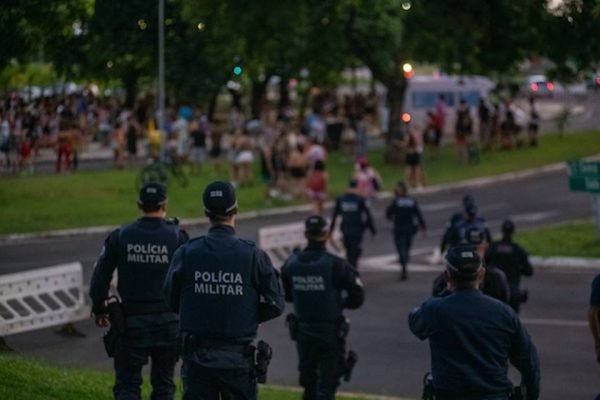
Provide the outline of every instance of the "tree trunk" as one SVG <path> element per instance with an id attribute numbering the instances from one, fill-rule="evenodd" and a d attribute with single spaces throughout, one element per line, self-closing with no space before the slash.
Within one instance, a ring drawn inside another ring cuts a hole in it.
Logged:
<path id="1" fill-rule="evenodd" d="M 138 89 L 137 76 L 134 74 L 123 77 L 123 84 L 126 92 L 125 103 L 126 108 L 133 108 L 134 104 L 137 97 Z"/>
<path id="2" fill-rule="evenodd" d="M 219 92 L 218 88 L 217 90 L 214 91 L 214 92 L 210 98 L 210 99 L 207 112 L 207 117 L 210 122 L 214 122 L 214 118 L 216 110 L 217 100 Z"/>
<path id="3" fill-rule="evenodd" d="M 241 92 L 237 90 L 231 90 L 230 88 L 229 92 L 232 97 L 232 107 L 234 107 L 241 111 L 242 109 L 242 99 Z"/>
<path id="4" fill-rule="evenodd" d="M 279 92 L 278 115 L 282 115 L 284 110 L 290 105 L 290 97 L 289 88 L 288 84 L 289 80 L 287 77 L 282 77 L 279 83 Z"/>
<path id="5" fill-rule="evenodd" d="M 387 92 L 388 110 L 389 108 L 388 125 L 386 139 L 387 146 L 384 156 L 386 162 L 397 163 L 401 161 L 401 148 L 400 144 L 404 133 L 404 124 L 402 120 L 402 110 L 404 97 L 406 86 L 406 81 L 402 79 L 397 80 L 401 83 L 386 84 Z"/>
<path id="6" fill-rule="evenodd" d="M 266 88 L 270 77 L 265 77 L 265 79 L 261 81 L 262 80 L 252 81 L 251 98 L 251 115 L 252 119 L 260 119 L 265 98 Z"/>
<path id="7" fill-rule="evenodd" d="M 304 121 L 305 114 L 308 103 L 309 98 L 309 94 L 312 87 L 312 84 L 308 84 L 306 90 L 302 91 L 301 100 L 299 108 L 298 117 L 298 121 L 302 124 Z"/>

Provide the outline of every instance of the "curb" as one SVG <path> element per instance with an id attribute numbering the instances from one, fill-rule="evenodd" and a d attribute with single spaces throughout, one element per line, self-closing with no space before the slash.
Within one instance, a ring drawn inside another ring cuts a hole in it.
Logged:
<path id="1" fill-rule="evenodd" d="M 551 270 L 553 269 L 574 271 L 572 270 L 592 271 L 596 270 L 600 271 L 600 258 L 591 258 L 569 257 L 558 256 L 552 257 L 530 256 L 530 262 L 534 268 Z"/>

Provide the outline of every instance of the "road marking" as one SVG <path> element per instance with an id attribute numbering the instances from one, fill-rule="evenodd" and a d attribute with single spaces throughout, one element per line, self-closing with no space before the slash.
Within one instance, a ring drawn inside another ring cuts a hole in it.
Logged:
<path id="1" fill-rule="evenodd" d="M 558 211 L 543 211 L 541 212 L 528 213 L 522 214 L 512 215 L 510 218 L 515 221 L 524 222 L 536 222 L 547 219 L 555 215 Z"/>
<path id="2" fill-rule="evenodd" d="M 436 203 L 424 204 L 420 207 L 421 211 L 428 212 L 433 212 L 456 208 L 458 211 L 460 204 L 456 201 L 451 201 L 446 202 L 440 202 Z"/>
<path id="3" fill-rule="evenodd" d="M 525 318 L 521 318 L 521 321 L 526 324 L 531 325 L 555 326 L 572 327 L 588 327 L 588 322 L 586 321 L 569 320 L 557 319 L 547 319 Z"/>

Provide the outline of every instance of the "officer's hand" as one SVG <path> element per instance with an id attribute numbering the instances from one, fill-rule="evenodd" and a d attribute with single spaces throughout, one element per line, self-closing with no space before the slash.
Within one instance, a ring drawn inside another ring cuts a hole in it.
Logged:
<path id="1" fill-rule="evenodd" d="M 110 325 L 109 319 L 107 314 L 97 314 L 99 315 L 95 315 L 95 322 L 97 326 L 102 327 L 109 327 Z"/>

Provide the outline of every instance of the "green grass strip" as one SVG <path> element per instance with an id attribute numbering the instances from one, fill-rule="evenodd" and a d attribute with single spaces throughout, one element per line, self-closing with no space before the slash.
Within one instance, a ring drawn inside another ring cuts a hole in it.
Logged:
<path id="1" fill-rule="evenodd" d="M 26 177 L 0 177 L 0 234 L 35 232 L 71 228 L 104 225 L 117 225 L 136 217 L 138 213 L 135 205 L 137 194 L 134 189 L 137 170 L 131 169 L 122 171 L 107 170 L 58 175 L 45 175 Z M 456 161 L 452 146 L 443 147 L 437 159 L 432 159 L 426 150 L 424 163 L 428 185 L 450 182 L 526 169 L 600 153 L 600 132 L 594 131 L 575 134 L 543 136 L 539 147 L 502 152 L 498 151 L 482 153 L 480 164 L 461 164 Z M 184 189 L 174 183 L 169 187 L 169 215 L 184 218 L 203 217 L 201 198 L 203 187 L 213 179 L 228 179 L 226 168 L 217 174 L 207 167 L 201 175 L 192 176 L 190 186 Z M 330 177 L 330 199 L 342 192 L 353 170 L 353 160 L 346 154 L 332 153 L 327 163 Z M 239 188 L 238 195 L 241 212 L 275 207 L 305 202 L 301 199 L 291 203 L 280 200 L 265 202 L 263 185 L 256 182 L 255 186 Z M 383 150 L 369 152 L 369 160 L 380 172 L 384 180 L 384 188 L 389 191 L 398 180 L 404 179 L 404 165 L 392 165 L 383 163 Z M 258 182 L 258 161 L 255 167 Z"/>
<path id="2" fill-rule="evenodd" d="M 550 227 L 530 230 L 516 233 L 515 240 L 526 248 L 529 254 L 547 257 L 556 256 L 578 257 L 589 258 L 600 258 L 600 240 L 596 235 L 595 222 L 588 220 L 557 225 Z"/>

